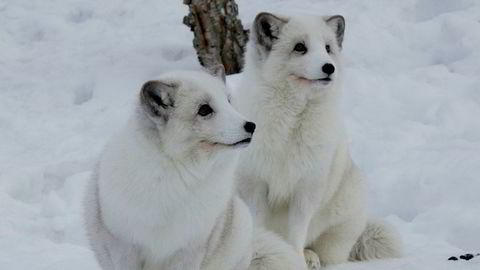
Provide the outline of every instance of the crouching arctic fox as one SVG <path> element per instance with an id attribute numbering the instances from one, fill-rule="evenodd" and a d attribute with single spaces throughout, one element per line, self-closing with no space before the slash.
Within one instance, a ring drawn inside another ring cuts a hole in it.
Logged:
<path id="1" fill-rule="evenodd" d="M 126 126 L 108 143 L 87 191 L 85 216 L 90 243 L 101 267 L 106 270 L 185 270 L 304 269 L 303 259 L 280 238 L 266 232 L 253 229 L 251 215 L 247 207 L 234 193 L 234 181 L 233 174 L 238 149 L 249 145 L 256 124 L 247 121 L 228 103 L 225 84 L 219 79 L 204 72 L 180 71 L 164 74 L 159 80 L 146 82 L 141 90 L 135 113 Z"/>
<path id="2" fill-rule="evenodd" d="M 364 193 L 364 181 L 360 172 L 352 161 L 349 152 L 349 145 L 339 110 L 340 84 L 342 79 L 341 52 L 345 26 L 344 18 L 338 15 L 329 17 L 311 16 L 285 17 L 261 12 L 253 22 L 243 78 L 233 98 L 234 105 L 242 114 L 256 122 L 257 129 L 249 147 L 241 153 L 236 175 L 239 193 L 254 214 L 256 223 L 278 233 L 296 249 L 297 253 L 304 255 L 311 268 L 319 267 L 319 263 L 326 265 L 348 261 L 400 256 L 401 243 L 395 231 L 384 224 L 367 221 Z"/>

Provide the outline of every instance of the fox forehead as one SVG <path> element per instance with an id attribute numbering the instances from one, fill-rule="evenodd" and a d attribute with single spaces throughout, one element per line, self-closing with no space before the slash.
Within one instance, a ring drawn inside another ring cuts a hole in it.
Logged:
<path id="1" fill-rule="evenodd" d="M 309 15 L 310 16 L 295 17 L 291 17 L 290 19 L 284 27 L 279 39 L 282 40 L 282 36 L 288 40 L 297 39 L 319 40 L 323 40 L 326 42 L 331 41 L 335 39 L 335 35 L 332 29 L 325 23 L 325 18 L 321 16 L 317 16 Z"/>
<path id="2" fill-rule="evenodd" d="M 180 71 L 173 73 L 168 73 L 160 78 L 164 80 L 177 82 L 179 88 L 176 96 L 176 100 L 179 104 L 184 103 L 189 104 L 202 102 L 207 103 L 212 100 L 219 99 L 226 99 L 227 95 L 226 94 L 227 92 L 225 84 L 219 79 L 205 73 L 199 72 Z"/>

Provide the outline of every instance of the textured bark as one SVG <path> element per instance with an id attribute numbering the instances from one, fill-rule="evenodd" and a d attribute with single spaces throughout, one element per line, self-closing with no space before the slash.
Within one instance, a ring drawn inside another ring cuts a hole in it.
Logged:
<path id="1" fill-rule="evenodd" d="M 183 18 L 183 23 L 188 26 L 194 34 L 193 45 L 197 53 L 198 58 L 201 65 L 208 68 L 221 64 L 225 67 L 226 74 L 234 74 L 240 72 L 244 63 L 243 58 L 245 50 L 245 46 L 248 39 L 248 31 L 244 30 L 240 20 L 237 18 L 238 14 L 238 9 L 234 0 L 184 0 L 184 4 L 189 5 L 189 14 Z"/>

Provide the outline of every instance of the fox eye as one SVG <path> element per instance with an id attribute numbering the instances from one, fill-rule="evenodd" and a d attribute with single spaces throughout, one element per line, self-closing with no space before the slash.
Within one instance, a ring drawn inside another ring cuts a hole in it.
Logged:
<path id="1" fill-rule="evenodd" d="M 325 47 L 325 48 L 327 52 L 327 53 L 331 53 L 331 49 L 330 45 L 327 44 Z"/>
<path id="2" fill-rule="evenodd" d="M 202 104 L 204 105 L 201 105 L 198 111 L 198 115 L 203 116 L 207 116 L 213 113 L 214 112 L 212 108 L 207 104 Z"/>
<path id="3" fill-rule="evenodd" d="M 304 43 L 297 43 L 294 47 L 294 51 L 299 53 L 304 54 L 307 52 L 307 48 Z"/>

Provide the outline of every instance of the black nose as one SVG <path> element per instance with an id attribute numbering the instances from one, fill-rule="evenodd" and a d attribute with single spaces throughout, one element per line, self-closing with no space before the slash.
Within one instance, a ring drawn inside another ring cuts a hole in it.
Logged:
<path id="1" fill-rule="evenodd" d="M 252 122 L 246 122 L 244 126 L 245 131 L 252 134 L 254 133 L 256 126 L 256 124 Z"/>
<path id="2" fill-rule="evenodd" d="M 333 74 L 335 70 L 335 69 L 334 65 L 330 64 L 331 63 L 327 63 L 323 65 L 322 70 L 325 73 L 329 75 Z"/>

